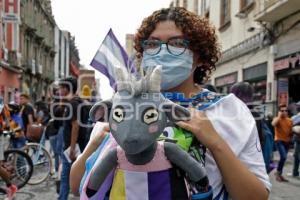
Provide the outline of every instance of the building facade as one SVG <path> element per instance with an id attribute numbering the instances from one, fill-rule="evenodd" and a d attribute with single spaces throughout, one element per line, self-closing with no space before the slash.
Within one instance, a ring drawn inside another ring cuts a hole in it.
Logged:
<path id="1" fill-rule="evenodd" d="M 269 79 L 268 84 L 274 85 L 274 93 L 273 95 L 276 105 L 281 104 L 289 104 L 300 101 L 300 93 L 298 88 L 300 87 L 300 8 L 300 1 L 296 0 L 271 0 L 267 1 L 260 1 L 257 5 L 257 12 L 255 16 L 255 20 L 269 25 L 269 28 L 273 35 L 273 42 L 270 48 L 270 52 L 272 52 L 273 57 L 268 66 L 269 72 L 272 79 Z"/>
<path id="2" fill-rule="evenodd" d="M 300 49 L 300 27 L 299 23 L 300 15 L 300 1 L 296 0 L 238 0 L 234 1 L 230 0 L 189 0 L 185 1 L 179 0 L 171 1 L 170 6 L 182 6 L 210 20 L 216 28 L 219 39 L 222 49 L 222 56 L 217 64 L 216 71 L 212 74 L 211 81 L 221 93 L 228 93 L 232 85 L 237 82 L 244 81 L 249 82 L 255 89 L 254 100 L 257 103 L 261 103 L 266 105 L 266 112 L 276 113 L 278 104 L 296 102 L 300 101 L 300 94 L 296 89 L 300 84 L 300 71 L 299 67 Z"/>
<path id="3" fill-rule="evenodd" d="M 20 46 L 19 39 L 19 28 L 21 20 L 20 19 L 20 0 L 0 0 L 0 96 L 4 98 L 5 103 L 10 101 L 14 101 L 14 96 L 15 92 L 19 89 L 20 85 L 20 79 L 22 71 L 21 60 Z"/>
<path id="4" fill-rule="evenodd" d="M 130 58 L 132 58 L 135 54 L 136 53 L 134 47 L 134 34 L 126 34 L 125 43 L 125 48 L 127 53 Z"/>
<path id="5" fill-rule="evenodd" d="M 51 2 L 48 0 L 30 0 L 26 1 L 21 1 L 20 5 L 21 11 L 20 43 L 22 58 L 22 63 L 23 69 L 21 91 L 30 95 L 33 101 L 39 99 L 43 96 L 49 96 L 49 86 L 54 80 L 54 69 L 55 47 L 54 43 L 55 31 L 55 22 L 51 10 Z"/>
<path id="6" fill-rule="evenodd" d="M 69 39 L 69 69 L 70 75 L 71 75 L 78 78 L 80 74 L 80 69 L 81 67 L 79 53 L 78 48 L 76 46 L 75 42 L 75 38 L 74 36 L 70 36 Z"/>
<path id="7" fill-rule="evenodd" d="M 70 46 L 69 42 L 70 38 L 70 33 L 67 31 L 61 31 L 57 25 L 55 28 L 55 50 L 56 54 L 55 55 L 54 68 L 54 72 L 55 80 L 58 80 L 62 78 L 68 77 L 70 73 L 70 50 L 69 46 Z"/>
<path id="8" fill-rule="evenodd" d="M 195 13 L 199 13 L 200 5 L 201 7 L 200 1 L 202 0 L 172 0 L 170 4 L 170 7 L 183 7 Z"/>

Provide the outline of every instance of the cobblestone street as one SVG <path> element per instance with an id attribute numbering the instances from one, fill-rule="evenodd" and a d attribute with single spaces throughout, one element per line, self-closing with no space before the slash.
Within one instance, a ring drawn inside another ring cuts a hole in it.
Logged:
<path id="1" fill-rule="evenodd" d="M 276 182 L 274 174 L 275 170 L 270 174 L 270 178 L 272 183 L 272 191 L 270 197 L 271 200 L 299 200 L 300 192 L 300 179 L 296 179 L 291 177 L 288 177 L 286 174 L 292 171 L 293 157 L 293 150 L 290 150 L 286 164 L 284 168 L 284 177 L 285 177 L 290 181 L 288 182 Z M 275 160 L 278 160 L 278 153 L 277 151 L 274 155 Z"/>

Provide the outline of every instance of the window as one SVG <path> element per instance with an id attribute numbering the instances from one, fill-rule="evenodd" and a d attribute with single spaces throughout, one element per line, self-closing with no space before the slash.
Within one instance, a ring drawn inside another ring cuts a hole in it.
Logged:
<path id="1" fill-rule="evenodd" d="M 207 11 L 209 10 L 210 6 L 210 0 L 203 0 L 204 4 L 204 10 Z"/>
<path id="2" fill-rule="evenodd" d="M 30 39 L 28 38 L 26 38 L 26 58 L 29 59 L 31 55 L 30 52 Z"/>
<path id="3" fill-rule="evenodd" d="M 183 7 L 187 9 L 188 5 L 187 4 L 187 0 L 183 0 Z"/>
<path id="4" fill-rule="evenodd" d="M 254 1 L 255 0 L 240 0 L 240 9 L 242 10 L 247 7 L 251 5 Z"/>
<path id="5" fill-rule="evenodd" d="M 255 0 L 240 0 L 240 13 L 247 13 L 251 11 L 254 6 L 253 6 L 255 2 L 253 1 Z"/>
<path id="6" fill-rule="evenodd" d="M 34 58 L 37 65 L 39 64 L 39 54 L 38 49 L 39 47 L 35 45 L 34 46 Z"/>
<path id="7" fill-rule="evenodd" d="M 230 20 L 230 0 L 221 0 L 221 7 L 220 12 L 221 16 L 220 23 L 220 28 L 222 28 L 227 25 L 229 24 Z"/>
<path id="8" fill-rule="evenodd" d="M 199 1 L 198 0 L 194 0 L 194 10 L 195 14 L 197 14 L 198 16 L 199 12 L 199 8 L 198 10 L 199 6 Z"/>
<path id="9" fill-rule="evenodd" d="M 201 3 L 201 15 L 207 17 L 205 18 L 209 18 L 210 3 L 210 0 L 202 0 Z"/>

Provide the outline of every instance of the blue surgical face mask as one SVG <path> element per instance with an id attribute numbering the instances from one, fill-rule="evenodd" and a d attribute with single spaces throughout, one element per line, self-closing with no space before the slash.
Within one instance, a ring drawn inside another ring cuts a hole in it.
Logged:
<path id="1" fill-rule="evenodd" d="M 169 53 L 167 49 L 166 44 L 162 44 L 161 49 L 159 53 L 155 55 L 150 55 L 144 52 L 143 54 L 142 65 L 144 71 L 147 71 L 149 67 L 154 67 L 158 65 L 162 65 L 162 77 L 161 88 L 163 91 L 166 90 L 173 88 L 179 85 L 189 77 L 192 72 L 193 58 L 193 52 L 187 48 L 184 53 L 180 55 L 173 55 Z"/>

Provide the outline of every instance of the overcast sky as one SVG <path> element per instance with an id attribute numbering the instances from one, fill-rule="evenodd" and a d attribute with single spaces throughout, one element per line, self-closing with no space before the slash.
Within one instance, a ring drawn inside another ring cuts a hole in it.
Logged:
<path id="1" fill-rule="evenodd" d="M 56 22 L 60 29 L 70 31 L 75 38 L 76 44 L 79 50 L 82 65 L 88 66 L 109 29 L 112 28 L 120 43 L 125 46 L 125 35 L 128 33 L 135 33 L 144 18 L 149 15 L 154 11 L 160 8 L 169 6 L 170 0 L 52 0 L 52 9 Z M 100 77 L 102 86 L 100 91 L 103 98 L 106 99 L 110 97 L 112 92 L 109 87 L 108 80 L 99 74 L 96 77 Z"/>

